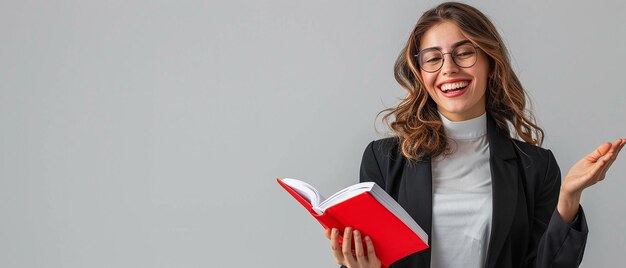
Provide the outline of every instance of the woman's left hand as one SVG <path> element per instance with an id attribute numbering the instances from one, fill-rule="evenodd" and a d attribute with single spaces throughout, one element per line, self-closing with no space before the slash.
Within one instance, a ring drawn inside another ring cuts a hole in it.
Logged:
<path id="1" fill-rule="evenodd" d="M 580 160 L 570 168 L 561 187 L 562 193 L 569 194 L 577 194 L 582 192 L 586 188 L 604 179 L 608 170 L 626 143 L 626 139 L 619 139 L 612 143 L 606 143 L 599 146 L 596 150 Z"/>
<path id="2" fill-rule="evenodd" d="M 562 219 L 568 224 L 572 222 L 578 212 L 580 197 L 584 189 L 591 186 L 604 179 L 608 170 L 617 157 L 620 151 L 626 143 L 626 139 L 619 139 L 612 143 L 608 142 L 599 146 L 591 153 L 580 160 L 570 168 L 561 186 L 557 209 Z"/>

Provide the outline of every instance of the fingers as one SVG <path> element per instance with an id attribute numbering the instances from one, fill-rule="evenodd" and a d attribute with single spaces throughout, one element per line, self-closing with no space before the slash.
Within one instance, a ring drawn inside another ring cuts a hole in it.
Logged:
<path id="1" fill-rule="evenodd" d="M 345 264 L 341 248 L 339 244 L 339 233 L 337 228 L 332 228 L 330 236 L 331 242 L 330 240 L 331 248 L 332 252 L 333 250 L 333 254 L 338 264 L 342 265 Z"/>
<path id="2" fill-rule="evenodd" d="M 591 162 L 593 163 L 597 162 L 600 158 L 606 154 L 612 146 L 612 144 L 607 142 L 608 143 L 605 143 L 596 148 L 593 152 L 586 156 L 586 159 Z"/>
<path id="3" fill-rule="evenodd" d="M 379 259 L 377 258 L 374 247 L 373 242 L 369 236 L 362 237 L 364 235 L 357 230 L 347 226 L 343 234 L 343 240 L 341 244 L 339 242 L 340 237 L 338 228 L 326 229 L 325 232 L 329 235 L 331 247 L 334 256 L 338 264 L 350 267 L 380 267 L 381 264 Z M 352 240 L 354 240 L 354 252 L 352 249 Z"/>
<path id="4" fill-rule="evenodd" d="M 358 230 L 354 230 L 353 233 L 354 236 L 355 250 L 356 259 L 360 266 L 363 267 L 367 267 L 368 265 L 368 260 L 365 254 L 365 252 L 363 248 L 363 243 L 360 232 Z"/>
<path id="5" fill-rule="evenodd" d="M 610 149 L 603 160 L 604 164 L 601 169 L 599 174 L 598 181 L 600 181 L 604 179 L 606 175 L 606 174 L 610 167 L 616 159 L 619 153 L 626 143 L 626 139 L 619 139 L 614 143 L 613 143 Z"/>
<path id="6" fill-rule="evenodd" d="M 352 234 L 353 229 L 350 227 L 346 227 L 343 234 L 342 253 L 344 261 L 347 262 L 347 266 L 351 267 L 355 267 L 358 263 L 353 254 L 351 246 L 351 241 L 353 237 L 353 232 Z"/>
<path id="7" fill-rule="evenodd" d="M 325 231 L 325 236 L 328 240 L 329 239 L 331 238 L 330 234 L 331 236 L 331 230 L 330 228 L 326 228 Z"/>
<path id="8" fill-rule="evenodd" d="M 380 264 L 380 262 L 377 257 L 375 253 L 375 251 L 373 243 L 370 237 L 366 235 L 365 240 L 367 249 L 367 253 L 368 261 L 371 263 L 376 263 Z"/>
<path id="9" fill-rule="evenodd" d="M 352 267 L 357 267 L 359 262 L 353 254 L 351 243 L 353 231 L 351 227 L 346 227 L 343 234 L 343 241 L 340 246 L 339 239 L 339 231 L 337 228 L 333 228 L 330 232 L 331 247 L 334 256 L 338 264 L 347 266 Z M 363 251 L 361 245 L 361 253 Z"/>

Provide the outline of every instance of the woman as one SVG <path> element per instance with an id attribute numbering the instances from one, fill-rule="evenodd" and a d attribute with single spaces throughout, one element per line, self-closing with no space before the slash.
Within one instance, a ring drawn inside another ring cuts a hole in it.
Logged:
<path id="1" fill-rule="evenodd" d="M 451 2 L 442 4 L 424 13 L 415 27 L 395 66 L 396 79 L 409 93 L 397 107 L 388 109 L 383 121 L 394 118 L 390 126 L 397 136 L 372 142 L 366 148 L 361 165 L 360 180 L 376 182 L 398 201 L 428 234 L 431 248 L 411 255 L 394 263 L 392 267 L 575 267 L 581 263 L 588 232 L 585 217 L 579 202 L 582 191 L 602 179 L 624 145 L 626 138 L 603 144 L 572 167 L 561 184 L 560 170 L 551 151 L 540 148 L 544 133 L 526 109 L 526 94 L 510 65 L 504 44 L 492 23 L 479 10 L 464 4 Z M 349 227 L 343 230 L 343 244 L 339 244 L 339 230 L 326 230 L 336 261 L 344 267 L 380 267 L 372 241 Z M 356 248 L 350 248 L 352 239 Z"/>

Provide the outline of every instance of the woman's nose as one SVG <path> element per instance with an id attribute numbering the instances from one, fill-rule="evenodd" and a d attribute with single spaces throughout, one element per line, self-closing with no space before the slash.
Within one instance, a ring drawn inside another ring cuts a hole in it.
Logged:
<path id="1" fill-rule="evenodd" d="M 444 57 L 441 70 L 444 75 L 448 75 L 453 73 L 457 73 L 459 71 L 459 67 L 456 64 L 453 59 L 452 54 L 447 54 L 447 53 L 442 57 Z"/>

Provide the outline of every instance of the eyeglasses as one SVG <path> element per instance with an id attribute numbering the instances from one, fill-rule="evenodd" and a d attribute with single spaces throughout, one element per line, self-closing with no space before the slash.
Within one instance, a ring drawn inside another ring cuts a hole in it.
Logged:
<path id="1" fill-rule="evenodd" d="M 466 43 L 455 47 L 452 52 L 444 53 L 438 48 L 429 48 L 418 52 L 414 57 L 421 69 L 430 73 L 439 71 L 442 67 L 445 60 L 444 56 L 450 53 L 454 63 L 458 66 L 464 68 L 472 67 L 477 62 L 477 49 L 480 48 L 470 43 Z"/>

